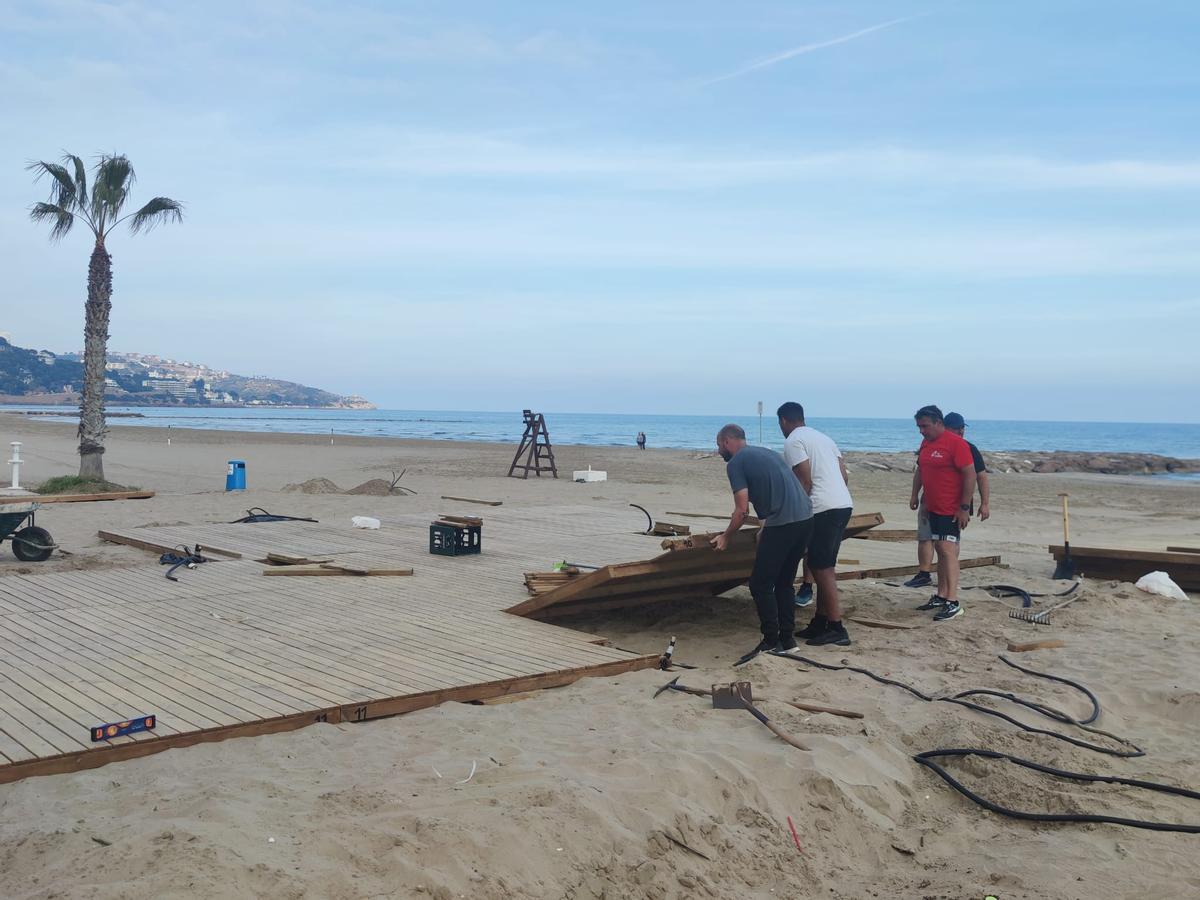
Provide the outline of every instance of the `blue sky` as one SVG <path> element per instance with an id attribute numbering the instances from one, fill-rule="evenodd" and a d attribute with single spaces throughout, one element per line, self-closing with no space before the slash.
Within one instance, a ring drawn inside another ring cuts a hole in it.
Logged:
<path id="1" fill-rule="evenodd" d="M 795 397 L 817 416 L 899 416 L 928 401 L 981 418 L 1200 421 L 1196 340 L 1200 330 L 1200 68 L 1194 60 L 1200 5 L 1193 2 L 968 2 L 354 3 L 0 2 L 0 265 L 5 273 L 2 329 L 21 345 L 62 351 L 80 347 L 88 242 L 80 232 L 53 246 L 26 215 L 44 192 L 23 168 L 27 159 L 124 151 L 138 170 L 137 201 L 162 193 L 187 203 L 184 224 L 110 242 L 116 272 L 111 345 L 363 394 L 385 407 L 727 413 Z"/>

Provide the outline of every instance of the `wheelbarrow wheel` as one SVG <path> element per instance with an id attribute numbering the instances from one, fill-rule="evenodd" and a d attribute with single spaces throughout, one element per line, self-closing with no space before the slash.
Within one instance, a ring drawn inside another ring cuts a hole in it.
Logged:
<path id="1" fill-rule="evenodd" d="M 42 528 L 34 526 L 30 526 L 20 530 L 13 534 L 11 540 L 14 554 L 19 560 L 29 562 L 39 562 L 48 559 L 53 551 L 53 540 L 49 532 Z"/>

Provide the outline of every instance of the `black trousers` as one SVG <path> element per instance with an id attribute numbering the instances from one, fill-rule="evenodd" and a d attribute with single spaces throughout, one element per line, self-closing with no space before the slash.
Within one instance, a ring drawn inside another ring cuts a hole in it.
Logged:
<path id="1" fill-rule="evenodd" d="M 812 534 L 813 522 L 812 518 L 799 522 L 762 528 L 758 543 L 755 561 L 748 586 L 755 601 L 764 640 L 772 643 L 791 636 L 795 630 L 795 579 Z"/>

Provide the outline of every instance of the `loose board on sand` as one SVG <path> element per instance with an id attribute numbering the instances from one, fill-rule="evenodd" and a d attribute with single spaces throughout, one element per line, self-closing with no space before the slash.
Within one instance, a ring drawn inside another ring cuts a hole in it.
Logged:
<path id="1" fill-rule="evenodd" d="M 177 571 L 178 583 L 163 578 L 165 567 L 149 562 L 132 568 L 0 576 L 0 781 L 82 769 L 205 741 L 286 731 L 319 722 L 357 721 L 416 710 L 452 700 L 471 701 L 570 683 L 582 677 L 612 675 L 656 665 L 659 655 L 639 655 L 604 645 L 603 638 L 502 612 L 523 594 L 519 572 L 547 559 L 590 552 L 635 555 L 653 539 L 631 532 L 639 517 L 614 516 L 584 507 L 505 512 L 488 519 L 483 555 L 455 558 L 428 555 L 428 509 L 370 532 L 339 525 L 291 522 L 133 529 L 108 534 L 149 549 L 208 540 L 240 555 Z M 263 578 L 268 551 L 294 558 L 323 558 L 331 549 L 338 559 L 406 559 L 415 570 L 413 577 Z M 91 743 L 90 728 L 147 714 L 157 715 L 156 730 Z"/>

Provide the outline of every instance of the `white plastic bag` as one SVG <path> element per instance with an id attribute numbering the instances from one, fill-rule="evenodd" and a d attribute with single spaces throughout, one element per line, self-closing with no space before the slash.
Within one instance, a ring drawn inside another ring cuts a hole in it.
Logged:
<path id="1" fill-rule="evenodd" d="M 1169 576 L 1165 571 L 1154 571 L 1142 577 L 1135 583 L 1136 587 L 1146 592 L 1186 602 L 1188 598 L 1185 593 Z"/>
<path id="2" fill-rule="evenodd" d="M 352 521 L 352 527 L 368 529 L 379 529 L 381 526 L 381 521 L 373 517 L 361 516 L 353 516 Z"/>

